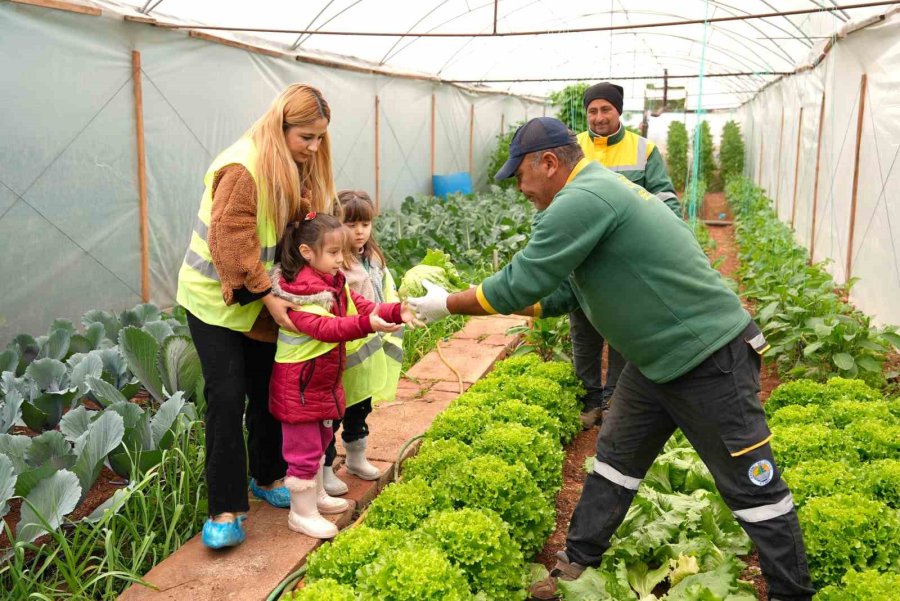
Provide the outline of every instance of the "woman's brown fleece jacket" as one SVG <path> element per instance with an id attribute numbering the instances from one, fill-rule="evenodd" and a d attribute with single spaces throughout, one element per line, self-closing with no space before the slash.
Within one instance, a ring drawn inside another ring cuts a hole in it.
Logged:
<path id="1" fill-rule="evenodd" d="M 227 306 L 240 301 L 235 295 L 257 299 L 270 291 L 271 283 L 268 273 L 260 260 L 261 244 L 256 231 L 257 221 L 257 191 L 255 182 L 246 168 L 237 164 L 226 166 L 217 173 L 213 182 L 211 218 L 207 241 L 215 268 L 219 276 L 224 301 Z M 278 326 L 264 306 L 255 323 L 246 335 L 253 339 L 268 342 L 276 342 Z"/>

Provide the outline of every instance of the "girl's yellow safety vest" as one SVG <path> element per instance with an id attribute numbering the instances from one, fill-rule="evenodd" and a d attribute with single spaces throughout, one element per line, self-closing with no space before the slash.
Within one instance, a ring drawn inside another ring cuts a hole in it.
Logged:
<path id="1" fill-rule="evenodd" d="M 346 361 L 342 379 L 347 407 L 371 397 L 374 401 L 395 399 L 402 360 L 402 330 L 394 333 L 373 333 L 364 338 L 346 342 Z M 279 329 L 275 361 L 281 363 L 292 363 L 308 361 L 324 354 L 336 347 L 338 343 L 322 342 L 307 335 Z M 399 302 L 390 273 L 385 269 L 385 302 Z M 301 306 L 302 311 L 325 317 L 335 316 L 318 304 L 306 304 Z M 347 315 L 359 315 L 351 296 L 349 288 L 345 284 L 348 306 Z"/>

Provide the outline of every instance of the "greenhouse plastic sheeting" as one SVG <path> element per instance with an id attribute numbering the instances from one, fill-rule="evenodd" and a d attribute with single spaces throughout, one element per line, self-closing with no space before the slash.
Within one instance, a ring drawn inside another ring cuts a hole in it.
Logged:
<path id="1" fill-rule="evenodd" d="M 469 170 L 470 107 L 474 105 L 472 143 L 473 179 L 479 189 L 488 185 L 486 166 L 501 128 L 543 113 L 545 106 L 529 98 L 469 91 L 463 88 L 425 80 L 355 72 L 264 55 L 109 16 L 93 17 L 2 2 L 0 11 L 0 239 L 4 242 L 0 263 L 0 349 L 17 333 L 42 334 L 57 316 L 77 321 L 90 308 L 121 310 L 141 302 L 139 215 L 132 50 L 141 52 L 149 224 L 150 300 L 164 307 L 174 303 L 177 276 L 201 196 L 203 175 L 212 158 L 244 132 L 287 84 L 300 81 L 319 86 L 331 106 L 334 174 L 338 188 L 360 188 L 374 194 L 375 173 L 374 138 L 375 96 L 379 96 L 380 186 L 382 207 L 397 207 L 406 196 L 431 193 L 432 94 L 435 102 L 435 173 Z"/>
<path id="2" fill-rule="evenodd" d="M 829 269 L 838 285 L 846 283 L 848 276 L 861 279 L 851 288 L 850 301 L 881 324 L 900 324 L 900 207 L 896 200 L 896 190 L 900 188 L 900 95 L 900 70 L 900 13 L 894 12 L 882 22 L 849 33 L 838 41 L 817 67 L 783 79 L 769 87 L 739 110 L 747 143 L 746 173 L 772 197 L 781 221 L 794 226 L 796 239 L 810 249 L 814 261 L 830 260 Z M 858 183 L 853 240 L 849 248 L 861 81 L 864 72 L 867 80 L 860 146 Z M 816 178 L 817 148 L 821 148 L 818 173 Z M 821 145 L 816 144 L 821 126 Z M 848 251 L 851 263 L 847 273 Z"/>

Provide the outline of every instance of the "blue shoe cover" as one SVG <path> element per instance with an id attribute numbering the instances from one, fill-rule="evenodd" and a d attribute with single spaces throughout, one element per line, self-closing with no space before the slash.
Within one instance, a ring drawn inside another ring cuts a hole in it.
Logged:
<path id="1" fill-rule="evenodd" d="M 202 531 L 202 542 L 207 548 L 214 549 L 236 546 L 244 542 L 246 536 L 242 524 L 247 516 L 243 515 L 238 517 L 234 522 L 224 523 L 213 522 L 212 519 L 208 519 L 204 524 Z"/>
<path id="2" fill-rule="evenodd" d="M 257 485 L 255 479 L 250 479 L 250 489 L 254 496 L 265 501 L 271 505 L 278 508 L 286 508 L 290 507 L 290 493 L 284 485 L 270 490 L 264 490 Z"/>

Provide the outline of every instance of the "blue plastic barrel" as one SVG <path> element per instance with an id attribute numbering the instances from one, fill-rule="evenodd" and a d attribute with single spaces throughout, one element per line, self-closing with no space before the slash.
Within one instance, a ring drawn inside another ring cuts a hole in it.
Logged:
<path id="1" fill-rule="evenodd" d="M 467 172 L 458 172 L 444 175 L 433 175 L 432 179 L 434 196 L 446 199 L 447 195 L 457 193 L 468 194 L 472 193 L 472 180 L 471 175 Z"/>

